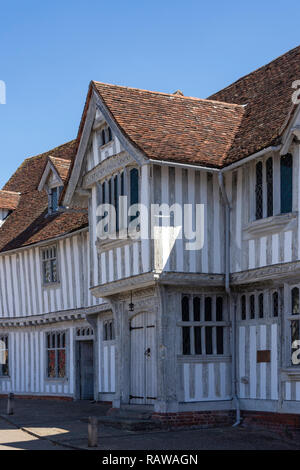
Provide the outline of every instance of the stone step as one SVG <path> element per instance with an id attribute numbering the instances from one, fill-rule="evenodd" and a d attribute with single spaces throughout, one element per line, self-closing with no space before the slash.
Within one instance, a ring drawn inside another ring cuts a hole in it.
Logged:
<path id="1" fill-rule="evenodd" d="M 146 430 L 161 429 L 161 424 L 155 420 L 149 419 L 140 419 L 135 417 L 115 415 L 110 416 L 104 416 L 98 417 L 98 423 L 113 427 L 120 429 L 124 429 L 132 431 Z"/>
<path id="2" fill-rule="evenodd" d="M 108 410 L 107 415 L 107 416 L 116 417 L 128 418 L 132 419 L 145 420 L 150 420 L 152 416 L 153 410 L 154 409 L 136 408 L 123 407 L 119 408 L 112 408 Z"/>

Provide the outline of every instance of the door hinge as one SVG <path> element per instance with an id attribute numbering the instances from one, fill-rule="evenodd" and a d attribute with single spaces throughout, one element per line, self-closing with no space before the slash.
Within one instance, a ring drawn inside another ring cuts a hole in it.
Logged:
<path id="1" fill-rule="evenodd" d="M 132 327 L 131 324 L 129 328 L 131 332 L 131 330 L 143 329 L 144 327 L 143 326 L 139 327 Z"/>

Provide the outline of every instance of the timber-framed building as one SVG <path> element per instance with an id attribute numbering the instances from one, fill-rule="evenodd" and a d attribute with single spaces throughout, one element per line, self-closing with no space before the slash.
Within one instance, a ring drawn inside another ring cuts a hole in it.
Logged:
<path id="1" fill-rule="evenodd" d="M 180 92 L 168 94 L 94 82 L 90 83 L 77 138 L 44 154 L 26 159 L 0 192 L 0 394 L 14 393 L 21 396 L 49 396 L 112 402 L 114 408 L 140 405 L 152 409 L 155 419 L 197 423 L 255 418 L 275 423 L 290 423 L 290 414 L 300 428 L 300 366 L 297 354 L 297 343 L 300 339 L 300 215 L 300 110 L 293 86 L 300 77 L 300 51 L 298 47 L 206 99 L 186 97 Z M 152 204 L 204 205 L 203 244 L 201 249 L 185 249 L 191 239 L 183 228 L 184 236 L 178 236 L 178 225 L 172 217 L 157 216 L 157 237 L 151 237 L 153 227 L 142 216 L 140 231 L 143 236 L 134 240 L 117 224 L 116 233 L 106 239 L 98 238 L 99 206 L 105 203 L 113 204 L 120 216 L 119 196 L 127 196 L 130 204 L 141 204 L 150 210 Z"/>

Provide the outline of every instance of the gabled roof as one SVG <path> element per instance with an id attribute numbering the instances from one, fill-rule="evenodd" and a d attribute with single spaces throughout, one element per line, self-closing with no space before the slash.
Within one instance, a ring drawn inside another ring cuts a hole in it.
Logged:
<path id="1" fill-rule="evenodd" d="M 220 167 L 233 143 L 244 114 L 244 106 L 213 100 L 206 100 L 190 97 L 185 97 L 178 94 L 168 94 L 95 82 L 91 82 L 93 87 L 109 110 L 120 129 L 130 141 L 150 159 L 159 160 L 168 160 L 176 162 Z"/>
<path id="2" fill-rule="evenodd" d="M 11 210 L 13 210 L 17 208 L 20 198 L 20 193 L 9 191 L 0 190 L 0 209 Z"/>
<path id="3" fill-rule="evenodd" d="M 88 222 L 87 211 L 69 213 L 69 212 L 56 213 L 50 216 L 48 214 L 48 199 L 45 191 L 39 192 L 37 188 L 45 168 L 45 165 L 50 155 L 63 160 L 69 165 L 71 160 L 75 156 L 76 146 L 76 141 L 71 141 L 46 153 L 26 159 L 17 170 L 4 187 L 4 191 L 20 192 L 19 203 L 15 209 L 0 228 L 0 252 L 12 250 L 57 237 L 73 232 L 87 226 Z"/>
<path id="4" fill-rule="evenodd" d="M 281 141 L 281 137 L 297 107 L 292 101 L 292 94 L 296 91 L 292 87 L 293 81 L 300 79 L 300 45 L 294 49 L 284 54 L 270 63 L 247 75 L 220 91 L 210 96 L 209 99 L 218 100 L 245 106 L 245 112 L 240 126 L 228 154 L 224 160 L 224 164 L 226 165 L 255 153 L 269 146 L 278 145 Z"/>
<path id="5" fill-rule="evenodd" d="M 71 162 L 71 161 L 66 160 L 61 158 L 53 157 L 55 156 L 50 156 L 49 159 L 53 165 L 62 181 L 65 182 L 67 178 Z"/>
<path id="6" fill-rule="evenodd" d="M 67 179 L 71 163 L 72 161 L 61 158 L 50 156 L 49 155 L 46 161 L 45 168 L 43 173 L 38 187 L 39 191 L 44 190 L 45 185 L 52 171 L 55 177 L 62 186 Z"/>

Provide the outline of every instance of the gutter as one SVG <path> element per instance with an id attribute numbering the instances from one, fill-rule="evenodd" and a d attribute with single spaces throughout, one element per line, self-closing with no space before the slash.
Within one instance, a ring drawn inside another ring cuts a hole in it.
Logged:
<path id="1" fill-rule="evenodd" d="M 221 173 L 232 170 L 237 167 L 241 166 L 241 165 L 250 161 L 256 158 L 258 158 L 268 153 L 278 151 L 283 146 L 279 145 L 277 146 L 271 146 L 266 148 L 247 157 L 243 159 L 233 163 L 225 167 L 220 170 Z"/>
<path id="2" fill-rule="evenodd" d="M 238 426 L 241 422 L 240 411 L 240 404 L 238 395 L 237 390 L 237 377 L 236 370 L 237 366 L 236 359 L 236 303 L 236 297 L 232 299 L 232 295 L 230 285 L 230 217 L 231 209 L 229 201 L 227 195 L 224 183 L 224 177 L 222 172 L 219 172 L 218 177 L 219 186 L 221 191 L 222 197 L 225 207 L 225 288 L 227 296 L 227 303 L 228 311 L 230 310 L 231 302 L 233 299 L 234 310 L 233 308 L 232 325 L 232 393 L 236 411 L 236 420 L 233 425 L 234 427 Z"/>
<path id="3" fill-rule="evenodd" d="M 167 166 L 184 168 L 189 169 L 195 169 L 199 170 L 213 172 L 218 174 L 221 170 L 217 168 L 207 167 L 199 165 L 189 164 L 180 163 L 176 162 L 160 160 L 150 159 L 147 161 L 152 164 L 156 164 L 162 166 Z"/>

